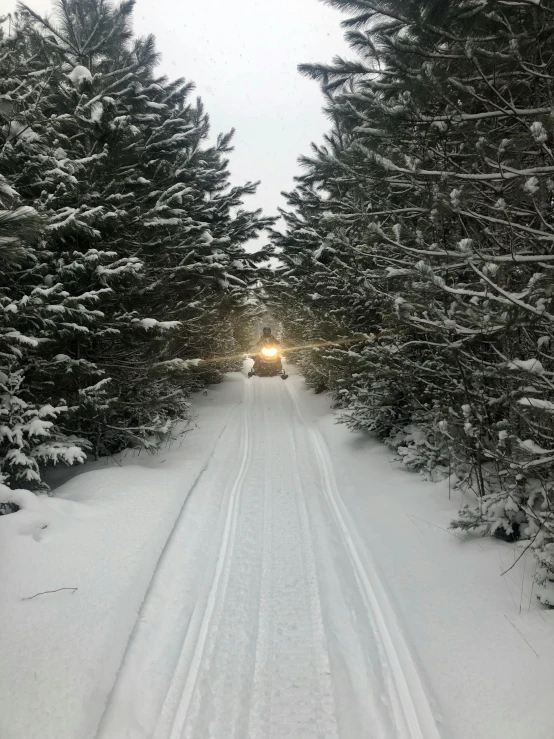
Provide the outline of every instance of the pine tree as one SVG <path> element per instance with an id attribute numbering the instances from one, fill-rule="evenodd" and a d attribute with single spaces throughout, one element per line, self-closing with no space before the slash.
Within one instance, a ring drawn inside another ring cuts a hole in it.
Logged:
<path id="1" fill-rule="evenodd" d="M 133 39 L 131 24 L 134 1 L 114 6 L 101 0 L 59 0 L 54 18 L 42 18 L 25 6 L 20 7 L 12 37 L 3 40 L 6 48 L 0 97 L 8 111 L 0 169 L 25 205 L 35 209 L 41 221 L 31 260 L 14 270 L 10 291 L 21 299 L 30 294 L 43 307 L 33 329 L 37 339 L 24 366 L 17 365 L 21 391 L 39 407 L 64 408 L 63 427 L 73 450 L 77 442 L 97 455 L 113 453 L 126 446 L 155 447 L 177 420 L 187 417 L 190 392 L 218 378 L 229 362 L 200 363 L 196 360 L 238 353 L 231 325 L 241 313 L 248 313 L 252 285 L 258 278 L 257 265 L 268 257 L 264 250 L 249 256 L 242 247 L 273 221 L 242 208 L 242 199 L 255 191 L 255 183 L 231 188 L 226 156 L 231 150 L 231 134 L 219 137 L 215 145 L 208 145 L 209 120 L 200 101 L 189 101 L 193 85 L 182 80 L 171 81 L 154 73 L 158 58 L 153 37 Z"/>
<path id="2" fill-rule="evenodd" d="M 326 316 L 333 316 L 335 333 L 376 335 L 364 344 L 311 353 L 304 365 L 313 366 L 348 412 L 350 426 L 378 431 L 410 465 L 431 474 L 452 468 L 477 497 L 477 505 L 464 510 L 456 525 L 508 537 L 531 536 L 546 572 L 552 573 L 552 452 L 554 447 L 552 365 L 552 212 L 552 82 L 547 68 L 552 46 L 552 3 L 398 2 L 394 0 L 330 0 L 330 4 L 352 14 L 344 23 L 356 60 L 335 59 L 332 65 L 302 65 L 301 71 L 322 83 L 333 124 L 333 146 L 315 147 L 291 204 L 287 232 L 273 237 L 286 268 L 281 275 L 300 318 L 293 320 L 293 304 L 281 307 L 287 330 L 307 336 Z M 310 238 L 298 239 L 307 206 L 327 215 L 312 221 Z M 319 263 L 335 265 L 317 280 Z"/>
<path id="3" fill-rule="evenodd" d="M 62 432 L 58 421 L 69 411 L 63 402 L 42 402 L 31 393 L 27 380 L 41 343 L 49 339 L 43 328 L 55 323 L 60 296 L 58 288 L 46 289 L 36 277 L 30 277 L 41 255 L 35 246 L 43 225 L 35 208 L 23 204 L 14 184 L 14 177 L 0 176 L 0 270 L 3 277 L 0 295 L 2 318 L 0 326 L 0 481 L 15 486 L 23 484 L 39 490 L 45 487 L 41 481 L 40 466 L 64 461 L 67 465 L 84 459 L 84 441 Z M 0 30 L 0 52 L 5 73 L 0 91 L 0 166 L 8 174 L 11 170 L 13 150 L 35 147 L 38 151 L 37 135 L 31 125 L 40 95 L 41 83 L 26 77 L 24 61 L 27 46 L 20 35 L 10 39 Z"/>

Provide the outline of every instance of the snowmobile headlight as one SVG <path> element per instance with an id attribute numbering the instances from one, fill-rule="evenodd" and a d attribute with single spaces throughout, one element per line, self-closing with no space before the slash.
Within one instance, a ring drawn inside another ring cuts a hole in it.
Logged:
<path id="1" fill-rule="evenodd" d="M 272 347 L 264 347 L 262 350 L 262 354 L 266 357 L 275 357 L 277 354 L 277 349 Z"/>

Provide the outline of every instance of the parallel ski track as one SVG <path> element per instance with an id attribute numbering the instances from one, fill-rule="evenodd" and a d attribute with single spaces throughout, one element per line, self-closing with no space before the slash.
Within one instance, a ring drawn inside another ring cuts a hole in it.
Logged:
<path id="1" fill-rule="evenodd" d="M 297 396 L 293 388 L 287 384 L 287 390 L 291 398 L 298 418 L 309 436 L 319 464 L 324 494 L 342 536 L 360 587 L 361 595 L 378 628 L 376 636 L 381 641 L 392 679 L 389 689 L 392 709 L 394 713 L 399 739 L 441 739 L 434 717 L 416 666 L 397 623 L 395 615 L 384 587 L 366 555 L 366 567 L 362 560 L 362 545 L 356 543 L 357 536 L 352 524 L 346 524 L 350 517 L 340 497 L 334 476 L 332 461 L 321 433 L 306 421 L 300 409 Z"/>
<path id="2" fill-rule="evenodd" d="M 135 626 L 130 635 L 120 667 L 106 700 L 103 712 L 98 723 L 95 735 L 95 739 L 100 736 L 103 729 L 104 719 L 112 703 L 116 687 L 128 654 L 133 647 L 138 627 L 143 615 L 149 604 L 149 599 L 154 587 L 157 575 L 171 547 L 172 542 L 176 535 L 185 517 L 188 502 L 200 484 L 213 458 L 219 442 L 225 431 L 230 417 L 240 404 L 240 402 L 231 408 L 221 431 L 218 435 L 207 459 L 197 476 L 184 500 L 172 529 L 161 552 L 157 562 L 136 619 Z"/>
<path id="3" fill-rule="evenodd" d="M 242 420 L 242 445 L 239 465 L 230 490 L 225 523 L 214 576 L 205 606 L 202 614 L 198 632 L 189 629 L 178 664 L 163 707 L 153 739 L 180 739 L 200 669 L 215 607 L 224 598 L 228 579 L 228 570 L 225 566 L 230 562 L 237 516 L 238 501 L 251 456 L 251 411 L 253 399 L 252 387 L 250 383 L 245 383 L 246 402 Z M 189 665 L 187 645 L 190 639 L 196 639 L 193 655 Z M 196 608 L 204 606 L 199 602 Z"/>

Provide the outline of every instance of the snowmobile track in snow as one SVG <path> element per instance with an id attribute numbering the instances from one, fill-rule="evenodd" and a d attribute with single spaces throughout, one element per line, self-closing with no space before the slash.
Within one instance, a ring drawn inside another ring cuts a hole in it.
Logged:
<path id="1" fill-rule="evenodd" d="M 396 618 L 385 590 L 370 562 L 365 568 L 354 540 L 354 524 L 347 525 L 346 521 L 350 518 L 341 500 L 334 477 L 333 466 L 323 438 L 317 429 L 307 423 L 303 416 L 294 390 L 288 385 L 287 390 L 293 402 L 296 413 L 308 433 L 318 460 L 323 484 L 323 491 L 334 515 L 336 524 L 343 535 L 362 594 L 378 628 L 378 636 L 382 643 L 390 672 L 389 695 L 395 716 L 398 736 L 407 739 L 439 739 L 439 733 L 416 666 L 396 622 Z"/>
<path id="2" fill-rule="evenodd" d="M 198 631 L 188 631 L 183 651 L 165 702 L 155 734 L 153 739 L 178 739 L 181 735 L 195 686 L 201 667 L 211 622 L 218 600 L 221 601 L 228 583 L 230 553 L 234 540 L 234 530 L 236 526 L 237 502 L 250 458 L 251 450 L 251 434 L 250 421 L 253 393 L 251 386 L 247 383 L 245 387 L 246 401 L 242 422 L 242 446 L 238 470 L 234 477 L 229 496 L 226 519 L 214 576 L 201 619 Z M 189 666 L 186 661 L 188 643 L 192 634 L 196 634 L 194 652 Z M 175 700 L 177 693 L 181 694 L 175 707 Z"/>
<path id="3" fill-rule="evenodd" d="M 286 736 L 301 737 L 338 737 L 330 671 L 320 610 L 316 575 L 306 510 L 294 456 L 294 444 L 284 429 L 287 442 L 286 456 L 291 460 L 292 484 L 283 482 L 283 470 L 271 470 L 272 455 L 257 454 L 252 459 L 251 408 L 245 419 L 242 461 L 232 489 L 224 534 L 216 568 L 182 694 L 172 720 L 161 721 L 157 736 L 175 739 L 210 737 L 260 737 L 275 739 Z M 254 414 L 261 414 L 261 422 L 268 430 L 273 420 L 267 417 L 262 389 L 253 385 L 257 403 Z M 267 439 L 257 438 L 258 452 L 263 451 Z M 248 471 L 252 480 L 244 485 Z"/>
<path id="4" fill-rule="evenodd" d="M 307 512 L 297 463 L 294 439 L 290 427 L 287 435 L 289 468 L 292 475 L 292 485 L 287 489 L 282 483 L 282 470 L 269 469 L 265 486 L 262 579 L 254 680 L 254 693 L 251 704 L 250 736 L 276 739 L 283 736 L 338 738 L 332 684 L 319 596 L 316 568 Z"/>
<path id="5" fill-rule="evenodd" d="M 337 489 L 332 461 L 320 431 L 303 416 L 296 391 L 276 378 L 254 382 L 245 379 L 242 399 L 232 410 L 208 460 L 187 498 L 152 580 L 97 736 L 101 739 L 331 739 L 438 739 L 439 735 L 421 680 L 385 590 L 363 542 L 358 536 Z"/>
<path id="6" fill-rule="evenodd" d="M 134 699 L 135 675 L 142 672 L 142 679 L 146 678 L 145 673 L 150 666 L 148 658 L 144 653 L 150 646 L 145 647 L 144 624 L 151 620 L 160 620 L 160 597 L 167 598 L 168 592 L 167 584 L 163 582 L 169 578 L 175 579 L 173 572 L 177 559 L 192 553 L 191 549 L 197 542 L 200 532 L 194 537 L 186 527 L 186 517 L 197 490 L 201 496 L 203 491 L 198 489 L 211 482 L 205 480 L 223 435 L 228 431 L 229 421 L 244 401 L 239 401 L 230 410 L 221 431 L 216 439 L 206 460 L 186 496 L 172 530 L 160 555 L 149 586 L 147 590 L 132 633 L 129 639 L 124 658 L 111 691 L 106 700 L 106 706 L 97 730 L 96 739 L 121 739 L 122 722 L 117 720 L 118 709 L 127 709 L 126 701 Z M 147 736 L 149 732 L 126 728 L 129 736 Z M 182 590 L 174 593 L 175 599 L 183 598 Z M 181 586 L 192 587 L 189 577 Z M 161 611 L 167 610 L 167 602 L 161 605 Z M 190 547 L 185 547 L 183 540 L 185 536 Z M 190 619 L 185 617 L 185 627 Z M 172 630 L 176 624 L 171 623 Z"/>

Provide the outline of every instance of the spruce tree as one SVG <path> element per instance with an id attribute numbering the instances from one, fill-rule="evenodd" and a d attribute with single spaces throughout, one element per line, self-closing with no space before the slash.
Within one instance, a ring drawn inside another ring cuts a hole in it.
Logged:
<path id="1" fill-rule="evenodd" d="M 127 446 L 155 447 L 177 421 L 187 417 L 190 392 L 221 377 L 220 371 L 237 366 L 236 360 L 204 363 L 200 360 L 236 355 L 240 348 L 232 332 L 240 314 L 248 315 L 258 265 L 268 257 L 265 250 L 249 256 L 242 246 L 273 221 L 242 208 L 242 199 L 256 190 L 254 182 L 238 188 L 230 186 L 227 155 L 231 150 L 232 132 L 208 144 L 209 120 L 200 100 L 191 100 L 192 83 L 156 76 L 158 57 L 153 37 L 135 39 L 130 28 L 134 1 L 114 5 L 98 0 L 59 0 L 54 18 L 43 18 L 22 4 L 11 37 L 5 38 L 0 99 L 7 102 L 0 170 L 22 205 L 34 208 L 41 228 L 33 237 L 33 256 L 10 277 L 9 294 L 39 298 L 43 315 L 34 325 L 37 340 L 24 366 L 15 363 L 23 393 L 39 407 L 64 408 L 63 428 L 73 451 L 77 445 L 96 454 L 111 454 Z"/>
<path id="2" fill-rule="evenodd" d="M 547 573 L 554 571 L 552 540 L 552 451 L 554 447 L 552 365 L 552 223 L 552 83 L 548 69 L 552 43 L 552 3 L 400 2 L 393 0 L 328 0 L 352 16 L 344 22 L 356 59 L 301 66 L 301 71 L 322 83 L 333 128 L 333 146 L 316 147 L 299 181 L 285 233 L 273 237 L 285 267 L 280 275 L 297 307 L 296 320 L 290 302 L 281 308 L 288 331 L 307 336 L 330 315 L 337 335 L 366 333 L 367 343 L 311 353 L 304 365 L 313 366 L 348 412 L 345 420 L 354 427 L 376 430 L 412 466 L 433 475 L 453 468 L 477 498 L 454 525 L 509 537 L 530 536 Z M 326 215 L 312 221 L 310 237 L 299 238 L 307 206 Z M 329 260 L 335 264 L 324 277 L 323 269 Z"/>

